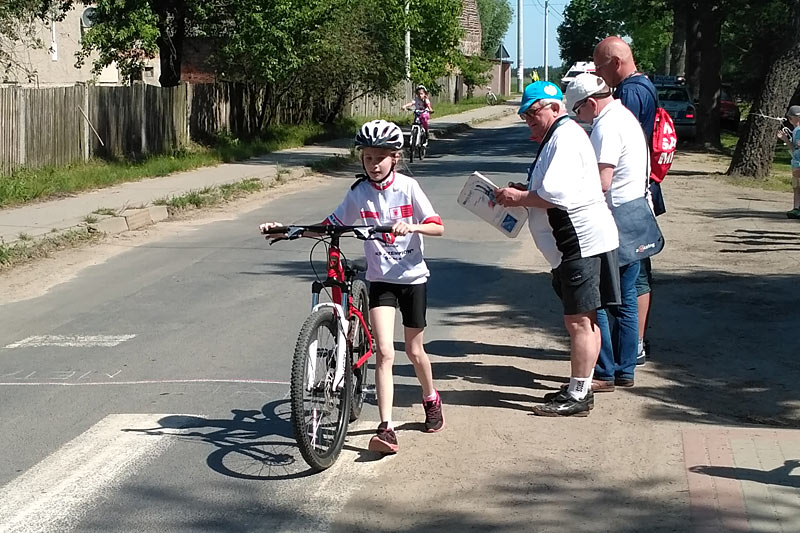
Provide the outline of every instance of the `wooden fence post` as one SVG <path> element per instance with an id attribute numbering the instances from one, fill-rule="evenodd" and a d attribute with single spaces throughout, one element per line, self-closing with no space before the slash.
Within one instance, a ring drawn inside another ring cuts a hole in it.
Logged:
<path id="1" fill-rule="evenodd" d="M 23 167 L 26 162 L 26 130 L 27 132 L 26 121 L 28 99 L 26 97 L 26 91 L 28 90 L 17 86 L 17 110 L 18 114 L 17 135 L 17 167 Z"/>
<path id="2" fill-rule="evenodd" d="M 145 91 L 146 88 L 144 83 L 139 83 L 135 85 L 135 93 L 138 92 L 140 96 L 140 110 L 141 132 L 141 154 L 143 155 L 147 154 L 147 142 L 146 119 L 147 115 Z"/>
<path id="3" fill-rule="evenodd" d="M 83 109 L 86 116 L 84 120 L 82 120 L 83 128 L 83 139 L 84 143 L 83 150 L 83 160 L 88 161 L 90 157 L 90 146 L 91 134 L 89 120 L 89 87 L 87 83 L 82 84 L 83 92 L 82 91 L 83 99 Z"/>

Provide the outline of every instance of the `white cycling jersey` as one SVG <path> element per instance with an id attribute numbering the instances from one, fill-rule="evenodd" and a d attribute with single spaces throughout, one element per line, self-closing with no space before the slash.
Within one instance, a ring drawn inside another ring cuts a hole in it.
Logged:
<path id="1" fill-rule="evenodd" d="M 327 219 L 329 223 L 337 225 L 353 225 L 358 224 L 390 226 L 400 221 L 410 224 L 437 223 L 443 224 L 416 180 L 394 171 L 391 176 L 379 184 L 365 180 L 349 191 L 342 202 Z M 366 240 L 364 246 L 367 263 L 366 280 L 402 284 L 418 284 L 426 281 L 430 273 L 424 260 L 422 235 L 415 233 L 403 236 L 384 235 L 384 240 Z"/>

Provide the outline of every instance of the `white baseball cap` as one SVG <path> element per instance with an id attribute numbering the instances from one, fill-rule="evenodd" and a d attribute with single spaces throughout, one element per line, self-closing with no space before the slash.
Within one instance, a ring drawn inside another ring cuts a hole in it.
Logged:
<path id="1" fill-rule="evenodd" d="M 590 73 L 582 73 L 575 77 L 573 81 L 569 83 L 565 93 L 566 103 L 567 110 L 572 110 L 576 104 L 594 95 L 601 94 L 604 96 L 609 96 L 611 91 L 602 78 Z"/>

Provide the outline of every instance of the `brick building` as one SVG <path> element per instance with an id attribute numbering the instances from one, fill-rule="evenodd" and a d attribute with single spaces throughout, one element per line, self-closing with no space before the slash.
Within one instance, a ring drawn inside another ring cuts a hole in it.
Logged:
<path id="1" fill-rule="evenodd" d="M 469 56 L 481 54 L 482 44 L 482 29 L 478 13 L 477 0 L 463 0 L 463 5 L 461 17 L 461 25 L 465 31 L 465 35 L 462 39 L 460 45 L 462 53 Z"/>

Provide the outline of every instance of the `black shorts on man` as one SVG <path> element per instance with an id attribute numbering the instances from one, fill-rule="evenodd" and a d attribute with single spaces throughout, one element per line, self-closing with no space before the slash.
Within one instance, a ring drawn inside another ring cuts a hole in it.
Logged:
<path id="1" fill-rule="evenodd" d="M 562 262 L 556 269 L 552 270 L 552 285 L 556 293 L 562 301 L 565 315 L 572 315 L 588 313 L 600 308 L 612 305 L 621 305 L 621 296 L 617 250 L 589 257 L 574 259 Z"/>
<path id="2" fill-rule="evenodd" d="M 394 308 L 399 306 L 402 316 L 403 326 L 411 328 L 426 328 L 427 292 L 427 283 L 413 284 L 400 284 L 381 282 L 370 282 L 369 293 L 369 308 L 388 306 Z"/>

